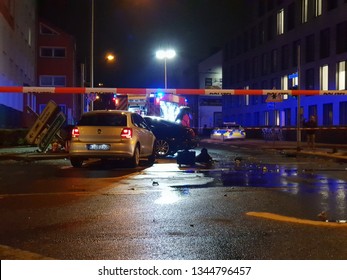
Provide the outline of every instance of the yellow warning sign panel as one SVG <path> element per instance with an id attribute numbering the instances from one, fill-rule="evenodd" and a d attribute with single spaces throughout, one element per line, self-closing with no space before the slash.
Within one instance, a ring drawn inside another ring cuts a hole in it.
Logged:
<path id="1" fill-rule="evenodd" d="M 275 92 L 273 93 L 268 93 L 267 96 L 266 102 L 282 102 L 283 100 L 283 95 L 281 93 L 277 93 Z"/>
<path id="2" fill-rule="evenodd" d="M 38 136 L 45 127 L 50 119 L 51 119 L 54 114 L 54 117 L 59 110 L 57 104 L 53 101 L 52 100 L 47 103 L 47 105 L 39 116 L 34 124 L 27 134 L 25 138 L 26 139 L 28 143 L 33 144 Z"/>

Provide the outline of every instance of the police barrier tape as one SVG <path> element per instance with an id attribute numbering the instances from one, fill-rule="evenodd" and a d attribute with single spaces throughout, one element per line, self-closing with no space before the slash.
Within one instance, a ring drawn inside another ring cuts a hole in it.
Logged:
<path id="1" fill-rule="evenodd" d="M 301 127 L 298 129 L 303 130 L 317 130 L 315 131 L 324 130 L 347 130 L 347 126 L 342 126 L 326 127 L 318 126 L 315 128 L 311 128 Z M 299 128 L 295 127 L 285 127 L 275 126 L 273 127 L 248 127 L 243 129 L 248 130 L 252 130 L 273 129 L 280 129 L 284 131 L 285 130 L 296 130 Z"/>
<path id="2" fill-rule="evenodd" d="M 34 87 L 0 86 L 0 93 L 18 93 L 53 94 L 51 93 L 60 94 L 90 94 L 92 93 L 97 94 L 112 93 L 121 95 L 134 94 L 145 95 L 149 93 L 155 93 L 159 91 L 164 93 L 168 93 L 188 95 L 202 95 L 217 96 L 240 95 L 271 95 L 275 94 L 288 95 L 316 95 L 339 96 L 347 95 L 347 90 L 279 90 L 247 89 L 172 89 L 138 88 L 99 88 L 77 87 Z"/>

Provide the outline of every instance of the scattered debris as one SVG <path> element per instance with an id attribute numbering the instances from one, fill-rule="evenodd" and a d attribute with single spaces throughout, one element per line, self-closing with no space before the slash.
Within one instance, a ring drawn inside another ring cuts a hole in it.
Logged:
<path id="1" fill-rule="evenodd" d="M 323 221 L 326 221 L 328 218 L 327 212 L 323 211 L 317 215 L 318 218 Z"/>

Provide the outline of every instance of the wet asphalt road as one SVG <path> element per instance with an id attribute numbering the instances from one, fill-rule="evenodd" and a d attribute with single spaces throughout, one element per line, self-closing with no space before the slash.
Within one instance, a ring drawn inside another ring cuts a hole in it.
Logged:
<path id="1" fill-rule="evenodd" d="M 27 163 L 23 162 L 5 161 L 0 162 L 1 191 L 0 200 L 0 251 L 3 259 L 38 258 L 69 259 L 273 259 L 347 259 L 347 224 L 319 222 L 318 214 L 325 211 L 328 219 L 335 220 L 347 219 L 347 187 L 346 165 L 324 159 L 290 157 L 275 151 L 265 153 L 260 150 L 241 149 L 230 146 L 206 144 L 210 154 L 217 161 L 211 168 L 183 166 L 179 168 L 174 158 L 159 160 L 152 168 L 144 164 L 136 169 L 128 169 L 116 164 L 89 163 L 81 169 L 72 169 L 67 160 L 59 160 Z M 273 213 L 285 218 L 277 220 L 253 216 L 249 213 Z M 235 166 L 235 157 L 241 157 L 241 165 Z M 300 222 L 293 222 L 290 217 L 298 218 Z M 316 224 L 305 222 L 313 220 Z"/>

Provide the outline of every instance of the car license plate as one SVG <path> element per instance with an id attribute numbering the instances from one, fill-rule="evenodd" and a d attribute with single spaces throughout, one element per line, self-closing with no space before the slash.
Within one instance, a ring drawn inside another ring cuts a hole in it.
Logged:
<path id="1" fill-rule="evenodd" d="M 87 144 L 87 149 L 90 150 L 102 150 L 107 151 L 105 150 L 110 150 L 110 145 L 108 144 Z"/>

